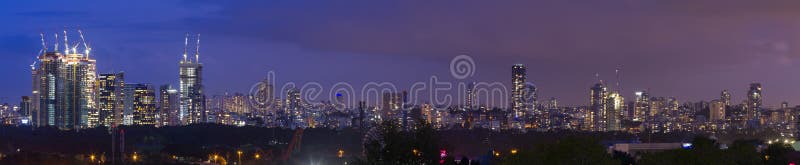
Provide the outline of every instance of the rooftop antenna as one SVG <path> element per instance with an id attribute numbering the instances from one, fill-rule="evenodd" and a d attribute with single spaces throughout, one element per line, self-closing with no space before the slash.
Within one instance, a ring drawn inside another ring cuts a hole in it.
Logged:
<path id="1" fill-rule="evenodd" d="M 55 49 L 54 52 L 58 52 L 59 51 L 58 48 L 59 47 L 58 40 L 59 40 L 58 33 L 55 33 L 55 37 L 54 48 Z"/>
<path id="2" fill-rule="evenodd" d="M 40 32 L 40 35 L 42 47 L 45 53 L 47 50 L 47 48 L 44 35 L 45 35 L 44 32 Z"/>
<path id="3" fill-rule="evenodd" d="M 63 29 L 64 35 L 64 42 L 65 50 L 65 54 L 69 54 L 69 46 L 67 33 L 66 26 L 64 26 L 64 31 Z"/>
<path id="4" fill-rule="evenodd" d="M 616 83 L 616 87 L 618 91 L 622 91 L 621 83 L 621 79 L 620 74 L 622 65 L 621 67 L 621 65 L 617 65 L 616 70 L 615 68 L 616 80 L 617 78 Z"/>
<path id="5" fill-rule="evenodd" d="M 195 57 L 196 55 L 195 62 L 198 63 L 199 63 L 199 53 L 200 39 L 200 35 L 198 32 L 197 37 L 197 41 L 196 48 Z"/>
<path id="6" fill-rule="evenodd" d="M 85 39 L 84 35 L 82 31 L 79 26 L 78 31 L 79 32 L 84 48 L 85 48 L 84 52 L 85 52 L 87 60 L 89 58 L 89 54 L 91 50 L 91 49 L 86 42 Z"/>
<path id="7" fill-rule="evenodd" d="M 603 83 L 602 79 L 600 79 L 599 73 L 595 73 L 595 77 L 598 83 L 599 82 L 601 85 Z"/>
<path id="8" fill-rule="evenodd" d="M 183 62 L 186 62 L 187 60 L 187 55 L 188 39 L 188 35 L 190 34 L 186 33 L 185 36 L 185 42 L 183 56 Z"/>

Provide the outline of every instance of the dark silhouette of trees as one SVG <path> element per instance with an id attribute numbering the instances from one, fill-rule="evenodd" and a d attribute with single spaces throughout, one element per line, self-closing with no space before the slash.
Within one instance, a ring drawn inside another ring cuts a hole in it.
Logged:
<path id="1" fill-rule="evenodd" d="M 408 130 L 404 130 L 398 125 L 396 120 L 389 120 L 381 122 L 375 129 L 376 134 L 372 134 L 368 141 L 365 142 L 365 151 L 366 159 L 359 163 L 368 164 L 438 164 L 441 159 L 440 154 L 440 150 L 444 148 L 441 144 L 438 132 L 427 122 L 423 120 L 418 121 L 413 128 L 409 128 Z M 455 162 L 452 157 L 447 162 Z"/>

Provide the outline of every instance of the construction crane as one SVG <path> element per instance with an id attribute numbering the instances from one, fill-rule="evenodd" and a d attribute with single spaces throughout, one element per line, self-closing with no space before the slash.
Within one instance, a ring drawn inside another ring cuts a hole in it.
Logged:
<path id="1" fill-rule="evenodd" d="M 91 50 L 91 49 L 86 42 L 84 35 L 84 34 L 80 28 L 78 30 L 81 40 L 81 42 L 82 42 L 85 49 L 84 52 L 87 58 L 89 58 L 89 54 Z"/>
<path id="2" fill-rule="evenodd" d="M 302 137 L 304 129 L 300 128 L 297 128 L 292 139 L 287 147 L 286 151 L 283 154 L 281 158 L 281 160 L 288 160 L 288 159 L 293 153 L 293 149 L 296 148 L 299 150 L 300 149 Z"/>
<path id="3" fill-rule="evenodd" d="M 302 139 L 303 131 L 305 131 L 301 128 L 297 128 L 290 142 L 285 150 L 279 155 L 277 160 L 281 161 L 285 161 L 288 160 L 293 153 L 295 148 L 300 149 Z M 269 160 L 274 160 L 275 154 L 274 152 L 273 154 L 273 150 L 268 150 L 264 153 L 264 157 L 268 159 Z"/>

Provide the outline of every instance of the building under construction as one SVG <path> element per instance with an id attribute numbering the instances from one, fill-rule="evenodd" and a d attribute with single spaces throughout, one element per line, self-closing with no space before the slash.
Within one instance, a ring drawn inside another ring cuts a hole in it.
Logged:
<path id="1" fill-rule="evenodd" d="M 98 124 L 98 113 L 95 100 L 96 92 L 96 61 L 89 56 L 90 49 L 83 38 L 83 33 L 79 30 L 81 41 L 70 43 L 67 37 L 67 31 L 64 29 L 63 42 L 63 51 L 59 51 L 59 39 L 58 34 L 55 34 L 56 42 L 54 42 L 53 51 L 49 51 L 44 33 L 41 34 L 42 40 L 42 48 L 36 62 L 31 66 L 32 72 L 33 87 L 32 92 L 34 99 L 31 108 L 32 112 L 30 117 L 34 126 L 40 127 L 45 126 L 53 126 L 62 129 L 76 129 L 92 127 Z M 77 50 L 80 45 L 84 48 L 82 54 Z"/>

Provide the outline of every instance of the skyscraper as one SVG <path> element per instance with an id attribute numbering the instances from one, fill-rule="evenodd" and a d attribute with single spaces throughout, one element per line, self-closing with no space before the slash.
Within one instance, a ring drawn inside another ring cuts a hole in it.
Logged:
<path id="1" fill-rule="evenodd" d="M 125 98 L 123 90 L 125 85 L 124 80 L 124 75 L 123 71 L 118 73 L 99 74 L 98 79 L 98 107 L 99 111 L 98 116 L 99 123 L 104 126 L 109 127 L 120 124 L 122 120 L 123 100 Z"/>
<path id="2" fill-rule="evenodd" d="M 714 122 L 716 122 L 721 121 L 725 119 L 725 101 L 723 100 L 713 100 L 710 105 L 709 110 L 709 121 Z"/>
<path id="3" fill-rule="evenodd" d="M 155 119 L 156 109 L 155 92 L 151 84 L 130 84 L 133 91 L 130 95 L 132 95 L 133 101 L 132 123 L 136 125 L 155 125 L 156 123 Z"/>
<path id="4" fill-rule="evenodd" d="M 475 100 L 475 84 L 473 81 L 466 86 L 465 95 L 464 105 L 467 110 L 471 110 L 473 108 Z"/>
<path id="5" fill-rule="evenodd" d="M 62 60 L 64 56 L 58 52 L 46 52 L 38 56 L 38 67 L 33 70 L 35 87 L 33 92 L 34 96 L 38 96 L 38 103 L 33 103 L 39 105 L 39 109 L 34 109 L 32 116 L 33 125 L 37 127 L 52 126 L 56 126 L 56 111 L 64 109 L 62 101 L 64 96 L 63 91 L 63 85 L 61 85 L 64 79 L 64 74 L 62 74 L 64 66 Z"/>
<path id="6" fill-rule="evenodd" d="M 33 82 L 32 93 L 35 98 L 32 100 L 33 108 L 32 118 L 34 126 L 54 126 L 60 129 L 77 129 L 81 128 L 92 127 L 97 124 L 96 116 L 97 112 L 95 99 L 96 89 L 94 86 L 96 82 L 96 61 L 88 56 L 89 48 L 85 46 L 85 54 L 77 53 L 76 46 L 70 49 L 66 35 L 67 33 L 65 29 L 64 34 L 64 45 L 65 49 L 62 54 L 58 49 L 58 35 L 56 34 L 55 50 L 51 52 L 47 50 L 43 33 L 42 38 L 43 53 L 38 55 L 38 69 L 36 63 L 31 65 Z"/>
<path id="7" fill-rule="evenodd" d="M 526 87 L 525 85 L 526 79 L 526 67 L 522 64 L 516 64 L 512 66 L 512 77 L 511 81 L 512 85 L 511 98 L 511 108 L 514 115 L 513 117 L 516 118 L 523 116 L 524 105 L 525 99 L 525 93 L 524 91 Z"/>
<path id="8" fill-rule="evenodd" d="M 592 127 L 594 131 L 606 131 L 607 111 L 606 113 L 607 107 L 606 109 L 607 103 L 606 105 L 608 94 L 607 89 L 602 82 L 598 82 L 590 90 L 590 108 L 594 115 L 594 123 Z"/>
<path id="9" fill-rule="evenodd" d="M 292 128 L 301 127 L 303 119 L 303 113 L 302 102 L 300 92 L 299 90 L 295 88 L 291 88 L 286 91 L 286 99 L 285 108 L 284 112 L 287 113 L 290 120 L 288 124 L 290 128 Z"/>
<path id="10" fill-rule="evenodd" d="M 159 99 L 158 116 L 159 126 L 176 126 L 180 124 L 179 111 L 180 103 L 178 91 L 168 84 L 161 86 L 159 90 Z"/>
<path id="11" fill-rule="evenodd" d="M 395 111 L 403 110 L 404 105 L 407 95 L 406 91 L 399 93 L 391 93 L 389 92 L 383 93 L 382 100 L 381 104 L 382 104 L 381 114 L 385 117 L 383 118 L 388 118 L 398 113 Z"/>
<path id="12" fill-rule="evenodd" d="M 82 54 L 78 54 L 73 51 L 66 51 L 67 53 L 65 60 L 66 68 L 65 90 L 66 110 L 61 114 L 65 117 L 64 128 L 87 128 L 96 126 L 98 123 L 98 114 L 95 101 L 96 93 L 96 61 Z"/>
<path id="13" fill-rule="evenodd" d="M 650 109 L 650 97 L 648 92 L 646 91 L 639 91 L 635 93 L 635 99 L 633 107 L 632 118 L 633 121 L 645 121 L 646 118 L 647 120 L 647 113 Z"/>
<path id="14" fill-rule="evenodd" d="M 202 73 L 203 65 L 199 61 L 199 35 L 198 33 L 194 60 L 187 60 L 188 33 L 187 35 L 184 49 L 183 60 L 179 62 L 180 98 L 180 115 L 184 124 L 189 124 L 205 122 L 207 118 L 207 113 L 205 109 L 205 101 L 204 88 L 202 82 Z"/>
<path id="15" fill-rule="evenodd" d="M 619 92 L 616 91 L 608 93 L 606 103 L 606 110 L 599 114 L 603 115 L 599 118 L 606 121 L 603 122 L 607 125 L 604 126 L 602 131 L 621 131 L 621 121 L 625 104 L 624 103 L 624 99 Z"/>
<path id="16" fill-rule="evenodd" d="M 28 96 L 22 96 L 21 99 L 19 107 L 20 107 L 19 112 L 20 115 L 22 119 L 22 124 L 27 124 L 29 123 L 26 123 L 30 121 L 31 109 L 32 105 L 31 98 Z"/>
<path id="17" fill-rule="evenodd" d="M 722 101 L 725 106 L 731 106 L 731 95 L 728 90 L 724 90 L 721 92 L 721 96 L 720 101 Z"/>
<path id="18" fill-rule="evenodd" d="M 746 111 L 746 116 L 748 120 L 757 120 L 759 117 L 759 112 L 761 108 L 762 102 L 762 88 L 760 83 L 751 83 L 748 91 L 745 109 Z"/>

